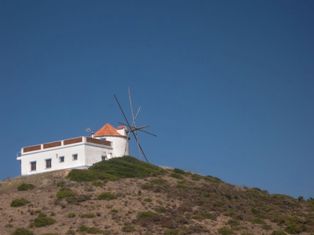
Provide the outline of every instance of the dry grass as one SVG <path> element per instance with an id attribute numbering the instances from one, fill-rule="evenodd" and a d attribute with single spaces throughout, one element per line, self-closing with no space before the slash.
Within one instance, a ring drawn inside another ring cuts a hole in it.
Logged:
<path id="1" fill-rule="evenodd" d="M 108 178 L 81 182 L 73 181 L 65 177 L 66 172 L 57 172 L 27 177 L 20 177 L 14 180 L 4 181 L 0 183 L 0 235 L 20 234 L 15 232 L 23 231 L 38 234 L 122 234 L 126 233 L 133 234 L 262 234 L 268 235 L 291 234 L 313 234 L 314 228 L 314 205 L 313 200 L 299 200 L 283 195 L 270 195 L 265 191 L 258 189 L 242 188 L 227 184 L 215 177 L 192 174 L 178 169 L 172 170 L 161 170 L 157 167 L 152 166 L 153 173 L 149 173 L 145 165 L 140 164 L 143 173 L 135 173 L 131 170 L 121 175 L 113 181 Z M 11 207 L 12 200 L 22 198 L 29 202 L 20 207 Z M 34 188 L 24 191 L 19 191 L 18 187 L 22 184 L 33 184 Z M 133 160 L 131 165 L 123 164 L 123 170 L 137 163 Z M 129 179 L 126 174 L 134 174 Z M 39 222 L 42 226 L 37 226 L 35 221 Z M 108 167 L 102 165 L 102 170 Z M 120 158 L 119 164 L 123 163 Z M 116 174 L 111 171 L 111 175 Z"/>

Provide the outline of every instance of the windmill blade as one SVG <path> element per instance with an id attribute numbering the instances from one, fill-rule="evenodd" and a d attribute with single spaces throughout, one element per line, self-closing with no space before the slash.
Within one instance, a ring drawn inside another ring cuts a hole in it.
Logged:
<path id="1" fill-rule="evenodd" d="M 116 102 L 117 103 L 120 110 L 124 118 L 128 128 L 132 127 L 131 126 L 129 122 L 123 109 L 119 101 L 116 96 L 115 94 L 114 97 L 114 98 Z"/>
<path id="2" fill-rule="evenodd" d="M 138 131 L 145 133 L 152 136 L 157 137 L 157 135 L 153 133 L 142 129 L 138 129 Z"/>
<path id="3" fill-rule="evenodd" d="M 137 126 L 139 127 L 135 126 L 133 128 L 135 131 L 145 129 L 149 127 L 149 125 L 145 125 L 141 126 Z"/>
<path id="4" fill-rule="evenodd" d="M 135 118 L 134 114 L 133 105 L 131 93 L 131 90 L 129 86 L 128 90 L 129 102 L 132 118 L 132 123 L 134 127 L 135 125 Z"/>
<path id="5" fill-rule="evenodd" d="M 135 120 L 136 120 L 141 110 L 141 105 L 140 108 L 139 106 L 135 115 Z"/>
<path id="6" fill-rule="evenodd" d="M 147 157 L 140 143 L 139 142 L 138 138 L 137 137 L 135 138 L 136 142 L 137 145 L 139 150 L 146 161 L 147 162 L 149 162 Z M 133 136 L 136 136 L 133 132 L 131 132 L 135 135 Z"/>
<path id="7" fill-rule="evenodd" d="M 117 95 L 114 95 L 115 101 L 116 101 L 121 112 L 127 124 L 127 126 L 132 134 L 135 140 L 140 151 L 147 162 L 149 162 L 147 158 L 145 153 L 144 152 L 142 147 L 139 142 L 138 138 L 135 133 L 132 129 L 130 124 L 120 103 L 116 96 Z"/>

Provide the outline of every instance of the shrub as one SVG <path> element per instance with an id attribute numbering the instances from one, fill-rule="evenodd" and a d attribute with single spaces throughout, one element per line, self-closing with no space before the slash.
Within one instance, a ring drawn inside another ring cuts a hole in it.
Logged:
<path id="1" fill-rule="evenodd" d="M 14 235 L 34 235 L 33 232 L 24 228 L 18 228 L 11 234 Z"/>
<path id="2" fill-rule="evenodd" d="M 14 199 L 11 203 L 11 207 L 20 207 L 25 205 L 31 202 L 29 202 L 29 201 L 23 198 L 18 198 L 20 199 Z"/>
<path id="3" fill-rule="evenodd" d="M 72 218 L 76 217 L 76 214 L 72 212 L 67 215 L 68 218 Z"/>
<path id="4" fill-rule="evenodd" d="M 152 202 L 152 199 L 150 198 L 146 198 L 145 197 L 144 202 L 150 202 L 148 203 Z"/>
<path id="5" fill-rule="evenodd" d="M 119 158 L 115 158 L 105 161 L 99 162 L 95 164 L 87 170 L 72 170 L 67 177 L 71 180 L 80 182 L 81 181 L 109 180 L 116 180 L 122 178 L 145 178 L 143 177 L 153 176 L 161 174 L 166 171 L 161 168 L 139 160 L 135 158 L 128 156 Z"/>
<path id="6" fill-rule="evenodd" d="M 291 234 L 298 234 L 304 232 L 306 229 L 304 225 L 302 224 L 291 223 L 290 225 L 289 223 L 285 230 L 287 232 Z"/>
<path id="7" fill-rule="evenodd" d="M 151 211 L 146 211 L 142 212 L 139 212 L 137 215 L 137 220 L 135 220 L 141 224 L 146 224 L 148 222 L 155 222 L 160 220 L 160 216 L 156 213 Z"/>
<path id="8" fill-rule="evenodd" d="M 268 224 L 266 224 L 266 223 L 262 225 L 262 228 L 265 230 L 271 230 L 272 228 L 272 226 Z"/>
<path id="9" fill-rule="evenodd" d="M 314 209 L 314 198 L 310 198 L 306 201 L 309 206 L 313 211 Z"/>
<path id="10" fill-rule="evenodd" d="M 21 183 L 17 188 L 18 191 L 26 191 L 34 189 L 35 187 L 33 184 Z"/>
<path id="11" fill-rule="evenodd" d="M 263 220 L 260 218 L 257 217 L 253 219 L 252 222 L 252 223 L 257 224 L 265 224 L 264 220 Z"/>
<path id="12" fill-rule="evenodd" d="M 177 229 L 169 229 L 165 231 L 164 235 L 179 235 L 180 233 L 181 232 Z"/>
<path id="13" fill-rule="evenodd" d="M 283 231 L 279 230 L 275 231 L 274 231 L 270 234 L 273 235 L 285 235 L 287 234 Z"/>
<path id="14" fill-rule="evenodd" d="M 71 170 L 71 171 L 68 175 L 68 177 L 70 180 L 80 182 L 93 181 L 101 179 L 105 179 L 106 177 L 103 175 L 102 175 L 95 171 L 89 170 L 73 169 L 75 170 Z"/>
<path id="15" fill-rule="evenodd" d="M 223 182 L 220 178 L 208 175 L 205 177 L 204 178 L 205 180 L 215 183 L 219 183 Z"/>
<path id="16" fill-rule="evenodd" d="M 176 168 L 172 171 L 175 173 L 180 174 L 185 174 L 187 173 L 183 170 Z"/>
<path id="17" fill-rule="evenodd" d="M 80 195 L 76 195 L 70 188 L 61 188 L 57 193 L 57 199 L 60 200 L 64 199 L 69 203 L 74 204 L 89 200 L 90 198 L 90 196 L 88 195 L 83 195 L 85 194 Z"/>
<path id="18" fill-rule="evenodd" d="M 87 195 L 81 194 L 83 195 L 77 195 L 69 197 L 66 198 L 66 200 L 68 203 L 75 204 L 86 201 L 90 199 L 90 197 L 91 196 Z"/>
<path id="19" fill-rule="evenodd" d="M 170 174 L 171 177 L 178 179 L 183 179 L 183 178 L 182 174 L 174 173 Z"/>
<path id="20" fill-rule="evenodd" d="M 102 234 L 103 232 L 103 231 L 95 227 L 88 227 L 84 225 L 83 225 L 79 227 L 79 231 L 81 232 L 85 232 L 91 234 Z"/>
<path id="21" fill-rule="evenodd" d="M 101 193 L 97 198 L 99 200 L 112 200 L 117 198 L 117 197 L 116 195 L 109 192 L 103 192 L 105 193 Z"/>
<path id="22" fill-rule="evenodd" d="M 93 213 L 87 213 L 85 214 L 81 214 L 80 217 L 83 218 L 93 218 L 97 216 Z"/>
<path id="23" fill-rule="evenodd" d="M 154 208 L 155 211 L 159 213 L 163 213 L 167 212 L 167 209 L 163 207 L 159 206 L 158 206 Z"/>
<path id="24" fill-rule="evenodd" d="M 57 193 L 57 195 L 56 195 L 58 199 L 61 199 L 73 197 L 75 196 L 75 194 L 71 189 L 67 188 L 61 188 Z"/>
<path id="25" fill-rule="evenodd" d="M 128 223 L 126 224 L 122 227 L 122 231 L 125 232 L 135 232 L 135 228 L 134 225 Z"/>
<path id="26" fill-rule="evenodd" d="M 215 217 L 210 213 L 206 211 L 196 211 L 194 215 L 192 217 L 193 219 L 201 221 L 205 219 L 214 219 Z"/>
<path id="27" fill-rule="evenodd" d="M 234 234 L 232 230 L 230 228 L 226 227 L 223 227 L 219 229 L 218 232 L 219 234 L 224 235 L 233 235 Z"/>
<path id="28" fill-rule="evenodd" d="M 193 174 L 192 173 L 191 178 L 193 181 L 197 181 L 203 178 L 203 177 L 197 174 Z"/>
<path id="29" fill-rule="evenodd" d="M 56 222 L 53 218 L 49 217 L 46 215 L 42 213 L 40 213 L 34 221 L 34 226 L 37 227 L 43 227 L 54 224 Z"/>
<path id="30" fill-rule="evenodd" d="M 168 191 L 170 186 L 169 185 L 167 181 L 163 179 L 157 178 L 158 179 L 153 179 L 149 182 L 142 185 L 142 189 L 149 190 L 156 192 L 166 192 Z"/>
<path id="31" fill-rule="evenodd" d="M 94 181 L 93 184 L 92 182 L 93 186 L 100 187 L 104 186 L 104 182 L 99 180 L 96 180 L 98 181 Z"/>
<path id="32" fill-rule="evenodd" d="M 76 234 L 75 231 L 70 229 L 70 231 L 69 229 L 66 233 L 66 235 L 75 235 Z"/>

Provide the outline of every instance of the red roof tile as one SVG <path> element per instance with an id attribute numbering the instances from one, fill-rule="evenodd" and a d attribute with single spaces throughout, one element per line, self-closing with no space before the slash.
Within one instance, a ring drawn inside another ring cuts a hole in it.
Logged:
<path id="1" fill-rule="evenodd" d="M 97 131 L 96 131 L 94 135 L 95 137 L 106 136 L 121 136 L 114 127 L 107 123 L 104 126 Z"/>

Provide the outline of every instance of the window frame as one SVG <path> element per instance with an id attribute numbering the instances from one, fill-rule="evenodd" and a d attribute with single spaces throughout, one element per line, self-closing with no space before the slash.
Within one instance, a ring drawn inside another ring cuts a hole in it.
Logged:
<path id="1" fill-rule="evenodd" d="M 48 169 L 52 168 L 52 160 L 50 157 L 49 159 L 45 159 L 45 165 L 46 169 Z"/>
<path id="2" fill-rule="evenodd" d="M 32 171 L 36 171 L 37 169 L 37 162 L 35 161 L 31 161 L 30 164 L 30 170 Z"/>
<path id="3" fill-rule="evenodd" d="M 76 153 L 77 154 L 72 154 L 72 161 L 77 161 L 78 159 L 78 154 Z"/>
<path id="4" fill-rule="evenodd" d="M 106 155 L 102 155 L 101 158 L 102 161 L 108 160 L 108 156 Z"/>

